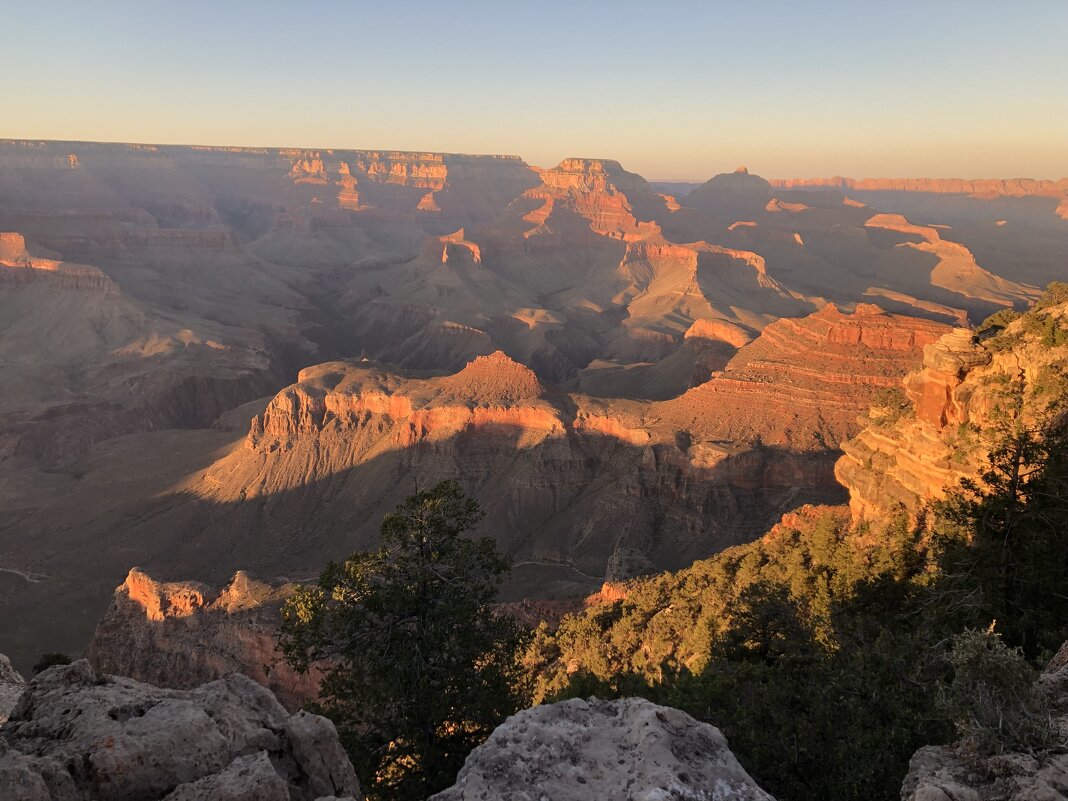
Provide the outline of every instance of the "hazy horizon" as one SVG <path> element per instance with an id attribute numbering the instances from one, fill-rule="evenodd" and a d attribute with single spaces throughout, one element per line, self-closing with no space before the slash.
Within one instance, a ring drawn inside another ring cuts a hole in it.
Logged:
<path id="1" fill-rule="evenodd" d="M 533 8 L 503 8 L 482 1 L 457 4 L 408 3 L 389 7 L 317 1 L 290 12 L 282 3 L 183 4 L 180 9 L 113 2 L 70 8 L 27 6 L 8 10 L 9 76 L 0 91 L 6 118 L 0 137 L 30 139 L 515 154 L 531 164 L 549 168 L 570 155 L 612 159 L 652 180 L 699 181 L 742 164 L 766 177 L 931 177 L 1060 179 L 1068 174 L 1068 93 L 1062 89 L 1068 70 L 1068 3 L 1036 1 L 1012 8 L 958 2 L 897 4 L 892 16 L 842 3 L 736 5 L 678 3 L 669 11 L 636 3 L 590 4 L 574 10 L 552 1 Z M 83 35 L 87 30 L 107 31 L 105 39 Z"/>

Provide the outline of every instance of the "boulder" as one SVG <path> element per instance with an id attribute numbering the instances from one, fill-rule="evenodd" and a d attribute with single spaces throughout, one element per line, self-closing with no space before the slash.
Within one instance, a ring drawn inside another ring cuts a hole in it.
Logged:
<path id="1" fill-rule="evenodd" d="M 487 801 L 506 798 L 515 801 L 586 801 L 594 799 L 685 801 L 773 801 L 772 797 L 758 786 L 737 761 L 720 731 L 678 710 L 633 698 L 611 701 L 574 699 L 524 710 L 500 725 L 485 743 L 470 754 L 454 786 L 432 797 L 432 801 Z"/>
<path id="2" fill-rule="evenodd" d="M 46 670 L 30 681 L 0 733 L 0 787 L 13 788 L 19 801 L 184 801 L 215 798 L 224 801 L 311 801 L 328 795 L 361 798 L 356 776 L 328 719 L 302 712 L 290 716 L 270 691 L 247 677 L 236 673 L 190 690 L 163 689 L 129 679 L 95 673 L 86 660 Z"/>
<path id="3" fill-rule="evenodd" d="M 5 722 L 10 711 L 15 705 L 25 686 L 26 682 L 19 672 L 15 670 L 8 658 L 0 653 L 0 725 Z"/>

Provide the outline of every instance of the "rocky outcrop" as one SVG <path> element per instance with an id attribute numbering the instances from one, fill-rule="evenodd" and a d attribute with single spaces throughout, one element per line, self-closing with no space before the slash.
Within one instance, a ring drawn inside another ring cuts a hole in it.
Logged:
<path id="1" fill-rule="evenodd" d="M 191 688 L 235 672 L 244 674 L 271 690 L 288 709 L 296 709 L 317 696 L 321 675 L 316 669 L 301 675 L 287 665 L 276 650 L 281 604 L 296 589 L 294 584 L 270 584 L 256 580 L 240 570 L 221 591 L 197 582 L 159 582 L 135 567 L 116 591 L 112 604 L 97 626 L 86 655 L 97 672 L 124 676 L 162 687 Z"/>
<path id="2" fill-rule="evenodd" d="M 541 207 L 529 214 L 527 220 L 539 226 L 526 232 L 525 237 L 535 236 L 547 225 L 550 215 L 560 206 L 570 210 L 589 221 L 590 230 L 613 239 L 636 240 L 657 230 L 655 223 L 647 222 L 655 211 L 666 208 L 664 199 L 655 193 L 642 176 L 624 170 L 618 161 L 601 159 L 566 158 L 555 168 L 538 171 L 543 184 L 526 192 L 525 197 L 543 202 Z"/>
<path id="3" fill-rule="evenodd" d="M 488 741 L 470 754 L 453 787 L 432 797 L 433 801 L 493 801 L 506 798 L 518 801 L 588 801 L 592 799 L 669 799 L 681 801 L 773 801 L 772 797 L 761 789 L 737 761 L 720 731 L 678 710 L 633 698 L 614 701 L 574 699 L 524 710 L 510 718 L 493 732 Z"/>
<path id="4" fill-rule="evenodd" d="M 11 664 L 7 656 L 0 654 L 0 726 L 5 722 L 11 709 L 15 706 L 25 687 L 26 683 L 24 678 Z"/>
<path id="5" fill-rule="evenodd" d="M 1051 325 L 1065 325 L 1068 308 L 1064 304 L 1026 314 L 997 336 L 980 341 L 969 329 L 955 329 L 924 347 L 923 367 L 905 377 L 901 385 L 907 405 L 874 407 L 863 419 L 864 429 L 841 445 L 844 453 L 834 469 L 838 480 L 849 489 L 853 517 L 877 519 L 899 504 L 915 515 L 928 500 L 940 498 L 963 478 L 978 478 L 990 443 L 981 434 L 995 429 L 994 422 L 1003 421 L 1013 400 L 1009 391 L 1019 385 L 1024 416 L 1034 420 L 1049 404 L 1050 381 L 1063 373 L 1068 360 L 1068 345 L 1052 346 L 1031 328 L 1037 321 L 1048 318 Z"/>
<path id="6" fill-rule="evenodd" d="M 755 340 L 741 348 L 721 372 L 713 374 L 712 379 L 657 407 L 665 418 L 679 421 L 715 408 L 720 436 L 734 440 L 757 439 L 765 444 L 789 448 L 806 447 L 834 447 L 857 430 L 856 416 L 865 410 L 874 391 L 898 384 L 911 365 L 918 364 L 923 348 L 950 329 L 943 324 L 887 313 L 875 305 L 858 304 L 854 312 L 846 315 L 830 303 L 819 312 L 802 318 L 782 319 L 767 326 Z"/>
<path id="7" fill-rule="evenodd" d="M 959 745 L 923 747 L 911 759 L 901 793 L 902 801 L 1057 801 L 1068 797 L 1068 754 L 1056 751 L 1036 754 L 1011 751 L 984 757 L 966 753 Z M 1068 644 L 1066 642 L 1035 684 L 1034 691 L 1039 702 L 1036 706 L 1050 716 L 1041 723 L 1054 733 L 1054 739 L 1068 740 Z"/>
<path id="8" fill-rule="evenodd" d="M 78 264 L 54 259 L 31 256 L 27 249 L 24 237 L 16 232 L 0 232 L 0 284 L 22 284 L 37 281 L 43 281 L 55 286 L 67 289 L 98 292 L 110 295 L 118 295 L 118 286 L 98 268 L 90 265 Z"/>
<path id="9" fill-rule="evenodd" d="M 160 689 L 134 680 L 95 673 L 86 660 L 44 671 L 32 680 L 0 732 L 0 787 L 17 788 L 19 801 L 189 801 L 208 798 L 223 801 L 308 801 L 331 796 L 362 798 L 354 772 L 329 720 L 303 712 L 290 716 L 269 691 L 245 676 L 234 674 L 191 690 Z"/>

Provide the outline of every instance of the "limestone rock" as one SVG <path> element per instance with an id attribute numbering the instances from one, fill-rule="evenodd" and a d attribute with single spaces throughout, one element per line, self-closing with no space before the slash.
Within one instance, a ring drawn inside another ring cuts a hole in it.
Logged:
<path id="1" fill-rule="evenodd" d="M 288 801 L 290 794 L 286 784 L 274 769 L 266 751 L 261 751 L 256 754 L 235 758 L 231 764 L 220 772 L 179 786 L 165 797 L 164 801 L 201 801 L 206 798 L 215 801 Z"/>
<path id="2" fill-rule="evenodd" d="M 245 676 L 234 674 L 191 690 L 161 689 L 129 679 L 95 673 L 85 659 L 69 665 L 50 668 L 33 679 L 0 732 L 0 777 L 19 789 L 24 799 L 50 798 L 68 801 L 188 801 L 205 798 L 233 801 L 310 801 L 328 795 L 361 796 L 352 766 L 345 758 L 332 725 L 326 720 L 303 712 L 291 717 L 269 691 Z M 51 796 L 40 794 L 42 785 Z"/>
<path id="3" fill-rule="evenodd" d="M 612 701 L 575 699 L 525 710 L 512 717 L 496 729 L 487 742 L 470 754 L 453 787 L 432 797 L 433 801 L 488 801 L 507 798 L 516 801 L 588 801 L 594 799 L 689 801 L 773 801 L 740 766 L 719 730 L 680 711 L 635 698 Z"/>
<path id="4" fill-rule="evenodd" d="M 14 669 L 6 655 L 0 654 L 0 724 L 4 723 L 10 711 L 15 705 L 26 685 L 25 679 Z"/>

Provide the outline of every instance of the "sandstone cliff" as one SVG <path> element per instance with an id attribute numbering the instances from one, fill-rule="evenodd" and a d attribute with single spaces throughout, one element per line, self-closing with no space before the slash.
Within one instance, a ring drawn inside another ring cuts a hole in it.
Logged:
<path id="1" fill-rule="evenodd" d="M 298 674 L 282 661 L 276 650 L 279 609 L 296 585 L 260 583 L 239 570 L 228 585 L 219 591 L 197 582 L 162 583 L 135 568 L 117 589 L 111 606 L 99 623 L 86 653 L 90 663 L 97 672 L 124 676 L 166 688 L 191 688 L 238 671 L 270 689 L 288 709 L 298 709 L 307 701 L 318 696 L 319 673 Z"/>
<path id="2" fill-rule="evenodd" d="M 556 801 L 587 801 L 591 799 L 673 799 L 677 801 L 773 801 L 741 767 L 719 730 L 680 711 L 636 698 L 610 701 L 574 699 L 524 710 L 508 719 L 495 730 L 487 742 L 470 753 L 453 787 L 433 796 L 431 801 L 489 801 L 493 799 L 523 799 L 550 798 Z"/>
<path id="3" fill-rule="evenodd" d="M 857 432 L 856 420 L 876 390 L 892 385 L 920 360 L 921 348 L 948 329 L 936 323 L 891 315 L 868 305 L 848 315 L 831 306 L 810 317 L 774 323 L 705 382 L 679 397 L 659 402 L 609 400 L 567 391 L 540 380 L 534 372 L 500 352 L 476 358 L 454 375 L 428 378 L 406 375 L 371 362 L 331 362 L 301 371 L 298 383 L 280 392 L 252 422 L 245 442 L 184 486 L 190 511 L 198 509 L 205 543 L 218 533 L 249 557 L 243 565 L 267 573 L 317 570 L 322 560 L 373 544 L 379 519 L 417 485 L 427 486 L 445 477 L 458 478 L 488 511 L 483 529 L 517 560 L 511 591 L 521 595 L 577 594 L 599 587 L 616 551 L 635 551 L 656 568 L 678 567 L 758 535 L 789 509 L 806 502 L 834 502 L 843 498 L 830 470 L 839 442 Z M 273 554 L 255 544 L 265 537 L 275 544 Z"/>
<path id="4" fill-rule="evenodd" d="M 923 368 L 906 376 L 903 382 L 904 399 L 891 398 L 886 405 L 874 407 L 864 419 L 863 431 L 842 444 L 844 455 L 837 464 L 834 473 L 850 493 L 850 505 L 855 517 L 879 518 L 899 503 L 915 515 L 928 500 L 940 498 L 962 478 L 978 478 L 990 443 L 985 436 L 1008 417 L 1017 393 L 1023 405 L 1022 414 L 1032 420 L 1043 415 L 1068 367 L 1068 338 L 1056 334 L 1068 328 L 1068 305 L 1062 302 L 1031 311 L 992 337 L 980 338 L 967 329 L 957 329 L 924 347 Z"/>
<path id="5" fill-rule="evenodd" d="M 362 798 L 355 775 L 329 720 L 303 712 L 290 716 L 268 690 L 238 673 L 190 690 L 165 690 L 127 679 L 95 673 L 84 660 L 50 669 L 33 678 L 0 733 L 0 788 L 16 788 L 18 801 L 142 801 L 191 801 L 210 798 L 219 801 L 304 801 L 337 796 Z"/>

